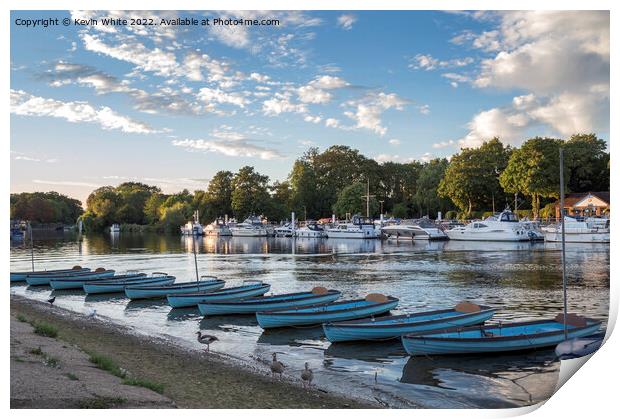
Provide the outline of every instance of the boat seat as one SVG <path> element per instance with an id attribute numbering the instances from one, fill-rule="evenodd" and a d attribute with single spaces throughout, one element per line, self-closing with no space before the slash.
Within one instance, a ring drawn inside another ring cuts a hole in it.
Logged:
<path id="1" fill-rule="evenodd" d="M 583 327 L 587 326 L 587 322 L 585 318 L 573 313 L 568 313 L 566 320 L 566 324 L 571 326 L 578 327 Z M 565 314 L 561 313 L 556 316 L 554 320 L 559 323 L 564 323 L 564 315 Z"/>
<path id="2" fill-rule="evenodd" d="M 101 267 L 98 268 L 94 271 L 97 272 L 102 272 L 106 271 L 106 269 Z"/>
<path id="3" fill-rule="evenodd" d="M 81 266 L 77 265 L 76 265 L 72 267 L 72 270 L 81 270 L 82 268 Z"/>
<path id="4" fill-rule="evenodd" d="M 316 286 L 318 287 L 314 287 L 311 292 L 315 295 L 324 295 L 328 294 L 328 289 L 324 287 L 320 286 Z"/>
<path id="5" fill-rule="evenodd" d="M 472 303 L 468 301 L 462 301 L 455 306 L 455 311 L 463 313 L 470 313 L 479 312 L 481 311 L 481 307 L 479 305 Z"/>
<path id="6" fill-rule="evenodd" d="M 388 301 L 388 299 L 385 295 L 378 293 L 371 293 L 366 296 L 365 300 L 369 302 L 380 303 L 384 303 Z"/>

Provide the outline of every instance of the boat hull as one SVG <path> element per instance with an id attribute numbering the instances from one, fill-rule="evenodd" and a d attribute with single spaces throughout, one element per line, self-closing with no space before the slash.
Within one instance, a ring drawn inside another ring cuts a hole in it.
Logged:
<path id="1" fill-rule="evenodd" d="M 259 324 L 263 329 L 293 326 L 314 325 L 329 322 L 349 320 L 354 319 L 368 317 L 385 313 L 395 308 L 398 304 L 398 299 L 391 299 L 384 303 L 377 303 L 362 305 L 358 307 L 346 308 L 346 304 L 351 302 L 334 303 L 317 307 L 294 310 L 269 311 L 256 313 L 257 320 Z M 343 309 L 336 309 L 341 305 Z"/>
<path id="2" fill-rule="evenodd" d="M 177 308 L 197 306 L 200 303 L 209 303 L 233 301 L 263 295 L 270 290 L 270 284 L 263 284 L 259 286 L 246 287 L 246 288 L 231 292 L 225 289 L 210 293 L 195 293 L 189 294 L 167 295 L 168 304 L 172 307 Z"/>
<path id="3" fill-rule="evenodd" d="M 342 294 L 337 291 L 332 291 L 327 294 L 322 295 L 314 294 L 310 292 L 304 293 L 290 294 L 288 298 L 281 296 L 271 296 L 258 299 L 249 299 L 238 302 L 222 303 L 199 303 L 198 305 L 201 315 L 253 314 L 259 311 L 264 311 L 295 307 L 300 307 L 318 304 L 325 304 L 330 303 L 338 299 Z"/>
<path id="4" fill-rule="evenodd" d="M 483 323 L 495 314 L 495 309 L 484 309 L 478 312 L 470 313 L 463 313 L 452 310 L 444 310 L 421 313 L 413 313 L 408 316 L 391 316 L 366 322 L 361 321 L 338 323 L 329 323 L 323 324 L 323 329 L 328 340 L 332 342 L 367 340 L 382 340 L 398 338 L 406 334 L 425 332 L 453 327 L 469 326 Z"/>
<path id="5" fill-rule="evenodd" d="M 565 242 L 570 243 L 610 243 L 610 233 L 609 232 L 605 233 L 565 233 Z M 562 237 L 561 232 L 554 232 L 546 231 L 544 234 L 544 240 L 550 242 L 562 242 Z"/>
<path id="6" fill-rule="evenodd" d="M 83 289 L 84 284 L 105 281 L 119 280 L 120 278 L 113 276 L 107 277 L 81 278 L 72 278 L 52 280 L 50 281 L 50 285 L 52 289 Z M 146 277 L 146 274 L 142 273 L 132 275 L 123 275 L 121 279 L 136 279 Z"/>
<path id="7" fill-rule="evenodd" d="M 51 281 L 67 279 L 71 278 L 82 279 L 98 279 L 110 277 L 115 274 L 115 270 L 109 270 L 102 272 L 91 272 L 83 273 L 72 275 L 64 275 L 60 274 L 53 276 L 29 276 L 25 279 L 27 283 L 32 286 L 45 285 L 49 285 Z"/>
<path id="8" fill-rule="evenodd" d="M 489 353 L 498 353 L 527 350 L 555 346 L 564 340 L 563 324 L 553 321 L 533 322 L 509 324 L 501 327 L 469 328 L 460 331 L 453 329 L 439 333 L 410 335 L 402 337 L 403 346 L 409 355 L 443 355 Z M 581 327 L 569 326 L 568 333 L 569 339 L 591 335 L 600 328 L 601 323 L 597 321 L 588 321 L 588 325 Z M 483 336 L 483 332 L 488 333 L 493 333 L 493 336 Z"/>
<path id="9" fill-rule="evenodd" d="M 226 281 L 220 280 L 212 280 L 210 281 L 202 281 L 198 284 L 194 283 L 185 283 L 166 286 L 155 285 L 151 286 L 135 285 L 127 286 L 124 291 L 127 297 L 133 300 L 134 299 L 164 298 L 168 295 L 179 294 L 194 292 L 210 292 L 218 290 L 224 287 Z"/>
<path id="10" fill-rule="evenodd" d="M 92 284 L 87 283 L 83 285 L 84 291 L 88 294 L 116 293 L 120 293 L 124 292 L 125 288 L 130 285 L 146 284 L 163 286 L 173 284 L 176 278 L 172 276 L 167 276 L 158 278 L 148 277 L 143 280 L 120 281 L 116 282 L 111 281 L 107 283 L 103 282 L 91 283 Z"/>
<path id="11" fill-rule="evenodd" d="M 446 233 L 450 240 L 465 241 L 507 241 L 511 242 L 520 241 L 530 241 L 530 237 L 524 231 L 522 235 L 514 231 L 478 232 L 480 233 L 460 230 L 448 230 Z"/>
<path id="12" fill-rule="evenodd" d="M 26 281 L 27 277 L 32 276 L 54 276 L 63 273 L 68 273 L 66 274 L 75 273 L 84 273 L 92 271 L 90 268 L 82 268 L 78 270 L 71 269 L 67 269 L 44 271 L 39 271 L 31 272 L 27 271 L 19 272 L 10 272 L 10 281 L 13 282 L 22 281 Z"/>

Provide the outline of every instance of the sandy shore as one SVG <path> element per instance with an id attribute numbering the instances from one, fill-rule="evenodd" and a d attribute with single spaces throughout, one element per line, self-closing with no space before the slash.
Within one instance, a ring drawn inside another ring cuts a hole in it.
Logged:
<path id="1" fill-rule="evenodd" d="M 77 407 L 166 408 L 375 408 L 380 406 L 329 394 L 317 389 L 304 389 L 299 382 L 274 380 L 264 371 L 254 370 L 235 365 L 220 356 L 188 350 L 162 339 L 136 335 L 121 326 L 39 302 L 11 295 L 11 408 L 73 408 Z M 130 377 L 157 385 L 161 394 L 143 387 L 123 384 L 123 379 L 97 368 L 89 359 L 91 354 L 98 354 L 110 359 Z M 58 329 L 58 335 L 54 338 L 36 335 L 30 323 L 46 322 Z"/>

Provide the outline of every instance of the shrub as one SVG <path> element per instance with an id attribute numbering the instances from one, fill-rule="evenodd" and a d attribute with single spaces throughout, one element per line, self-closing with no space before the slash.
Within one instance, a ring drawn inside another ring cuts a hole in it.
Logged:
<path id="1" fill-rule="evenodd" d="M 42 322 L 39 323 L 36 323 L 32 326 L 34 326 L 34 333 L 44 336 L 54 338 L 56 338 L 58 334 L 58 328 L 48 323 Z"/>

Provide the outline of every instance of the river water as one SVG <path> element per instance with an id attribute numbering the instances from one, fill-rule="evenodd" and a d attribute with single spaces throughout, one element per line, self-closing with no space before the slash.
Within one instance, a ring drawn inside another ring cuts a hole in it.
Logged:
<path id="1" fill-rule="evenodd" d="M 137 332 L 161 336 L 193 349 L 202 350 L 194 332 L 202 330 L 219 338 L 212 350 L 263 368 L 275 351 L 287 367 L 286 375 L 296 379 L 307 361 L 313 369 L 317 386 L 326 390 L 378 401 L 390 407 L 474 407 L 493 408 L 523 406 L 547 399 L 553 393 L 560 369 L 552 349 L 499 356 L 435 357 L 408 357 L 398 341 L 382 343 L 331 344 L 324 338 L 321 327 L 286 329 L 263 332 L 252 315 L 204 318 L 194 309 L 172 309 L 162 301 L 130 301 L 121 294 L 88 296 L 78 291 L 56 292 L 49 288 L 12 285 L 11 292 L 41 301 L 57 294 L 56 305 L 82 313 L 95 311 L 99 317 L 134 328 Z M 399 297 L 400 302 L 395 314 L 411 311 L 448 308 L 465 299 L 499 308 L 498 313 L 491 322 L 555 317 L 562 309 L 561 248 L 553 243 L 410 242 L 402 241 L 266 238 L 198 238 L 198 264 L 201 275 L 213 275 L 227 281 L 227 286 L 236 286 L 246 279 L 255 279 L 270 283 L 272 293 L 305 291 L 319 285 L 343 291 L 343 299 L 362 298 L 371 291 Z M 129 234 L 82 236 L 66 233 L 35 238 L 35 269 L 51 269 L 76 265 L 114 269 L 119 273 L 133 269 L 149 273 L 161 270 L 177 277 L 177 283 L 196 280 L 191 238 L 150 234 Z M 569 311 L 607 320 L 609 303 L 610 254 L 608 245 L 567 244 Z M 30 249 L 22 243 L 11 243 L 11 270 L 30 270 Z"/>

